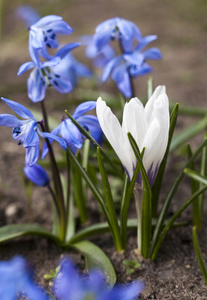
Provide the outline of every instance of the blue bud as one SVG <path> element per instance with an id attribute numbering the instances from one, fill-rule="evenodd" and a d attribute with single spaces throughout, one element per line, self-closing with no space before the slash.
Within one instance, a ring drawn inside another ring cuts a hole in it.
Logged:
<path id="1" fill-rule="evenodd" d="M 27 178 L 37 185 L 43 187 L 48 186 L 50 179 L 48 175 L 45 171 L 40 165 L 35 164 L 31 166 L 27 166 L 24 168 L 24 172 Z"/>

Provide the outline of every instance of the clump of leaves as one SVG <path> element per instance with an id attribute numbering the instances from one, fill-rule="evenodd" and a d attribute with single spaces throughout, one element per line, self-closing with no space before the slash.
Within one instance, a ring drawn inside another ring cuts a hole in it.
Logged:
<path id="1" fill-rule="evenodd" d="M 125 259 L 124 261 L 123 259 L 123 263 L 126 267 L 126 274 L 129 275 L 135 272 L 135 270 L 141 267 L 141 264 L 136 260 L 129 260 Z"/>
<path id="2" fill-rule="evenodd" d="M 49 274 L 45 274 L 44 277 L 44 279 L 48 280 L 55 279 L 57 275 L 60 270 L 60 266 L 61 265 L 57 266 L 58 267 L 54 270 L 51 269 Z"/>

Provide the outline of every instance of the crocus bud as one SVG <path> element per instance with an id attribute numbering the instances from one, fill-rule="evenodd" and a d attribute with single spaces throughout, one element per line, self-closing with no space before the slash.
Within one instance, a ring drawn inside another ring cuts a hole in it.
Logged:
<path id="1" fill-rule="evenodd" d="M 46 172 L 40 165 L 35 164 L 31 166 L 27 166 L 24 168 L 24 172 L 27 178 L 32 181 L 36 185 L 44 187 L 49 185 L 50 178 Z"/>
<path id="2" fill-rule="evenodd" d="M 125 104 L 123 115 L 122 127 L 118 120 L 111 110 L 100 97 L 97 101 L 97 114 L 100 125 L 106 137 L 115 151 L 124 166 L 130 180 L 133 179 L 132 178 L 137 161 L 130 143 L 128 137 L 127 133 L 130 132 L 138 145 L 140 152 L 145 148 L 143 159 L 143 164 L 147 173 L 150 185 L 151 187 L 153 185 L 159 166 L 165 153 L 167 147 L 169 132 L 169 103 L 164 86 L 158 86 L 151 97 L 144 108 L 142 103 L 138 98 L 134 98 Z M 137 181 L 140 185 L 142 183 L 141 176 L 138 176 Z"/>

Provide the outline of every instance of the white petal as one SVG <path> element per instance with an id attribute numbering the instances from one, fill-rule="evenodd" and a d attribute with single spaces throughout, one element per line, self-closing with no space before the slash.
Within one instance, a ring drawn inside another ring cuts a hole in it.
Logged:
<path id="1" fill-rule="evenodd" d="M 166 89 L 165 86 L 158 86 L 155 90 L 150 98 L 146 104 L 145 109 L 145 111 L 148 122 L 150 122 L 153 110 L 155 100 L 162 94 L 165 94 L 166 93 Z"/>
<path id="2" fill-rule="evenodd" d="M 143 141 L 147 131 L 147 122 L 145 114 L 145 110 L 141 101 L 137 98 L 134 98 L 130 100 L 130 102 L 125 104 L 123 116 L 123 120 L 122 127 L 125 132 L 130 132 L 134 138 L 140 150 L 141 151 L 142 151 L 141 147 L 143 143 Z"/>
<path id="3" fill-rule="evenodd" d="M 96 111 L 99 122 L 103 132 L 119 158 L 126 169 L 130 178 L 131 179 L 133 175 L 133 162 L 131 156 L 131 147 L 128 138 L 127 134 L 123 131 L 121 126 L 118 120 L 109 107 L 107 107 L 105 102 L 104 100 L 103 102 L 101 98 L 98 98 L 97 102 Z"/>

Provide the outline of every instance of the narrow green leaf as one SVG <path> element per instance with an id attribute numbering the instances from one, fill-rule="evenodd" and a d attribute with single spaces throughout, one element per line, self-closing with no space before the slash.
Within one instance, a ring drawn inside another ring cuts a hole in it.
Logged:
<path id="1" fill-rule="evenodd" d="M 204 147 L 202 150 L 200 165 L 200 167 L 199 171 L 201 175 L 202 176 L 206 177 L 207 167 L 207 147 Z M 204 193 L 199 196 L 198 204 L 199 202 L 199 208 L 200 222 L 199 227 L 198 225 L 197 229 L 200 229 L 202 225 L 203 212 L 204 208 L 204 199 L 205 193 Z M 199 187 L 201 187 L 201 183 L 199 183 Z M 205 137 L 206 139 L 206 134 Z"/>
<path id="2" fill-rule="evenodd" d="M 103 212 L 111 230 L 112 230 L 111 224 L 107 209 L 105 202 L 99 191 L 93 183 L 87 173 L 83 168 L 80 163 L 76 157 L 70 149 L 69 147 L 67 150 L 72 162 L 73 162 L 76 167 L 79 171 L 84 179 L 87 183 L 89 187 L 94 195 L 96 199 L 100 205 Z"/>
<path id="3" fill-rule="evenodd" d="M 169 230 L 172 226 L 175 221 L 188 206 L 202 193 L 207 189 L 207 186 L 203 186 L 202 188 L 197 191 L 184 203 L 170 219 L 169 221 L 164 228 L 155 246 L 154 250 L 152 254 L 152 258 L 153 260 L 155 259 L 157 255 L 161 245 L 165 237 Z"/>
<path id="4" fill-rule="evenodd" d="M 105 152 L 102 148 L 97 142 L 88 132 L 88 131 L 83 128 L 67 111 L 65 111 L 67 115 L 71 120 L 74 124 L 87 139 L 89 139 L 96 148 L 99 147 L 101 152 L 104 157 L 109 163 L 112 168 L 115 169 L 117 174 L 122 178 L 123 176 L 123 174 L 117 166 L 110 158 Z"/>
<path id="5" fill-rule="evenodd" d="M 176 104 L 171 114 L 170 118 L 170 122 L 169 135 L 167 148 L 163 159 L 160 165 L 155 181 L 152 188 L 152 216 L 155 217 L 157 216 L 157 209 L 159 198 L 160 191 L 164 174 L 167 160 L 169 153 L 169 151 L 173 135 L 177 120 L 179 106 L 180 105 Z"/>
<path id="6" fill-rule="evenodd" d="M 207 114 L 200 122 L 196 122 L 196 123 L 186 128 L 174 137 L 171 143 L 170 150 L 170 152 L 174 150 L 180 146 L 191 138 L 202 132 L 202 131 L 206 129 L 207 125 Z"/>
<path id="7" fill-rule="evenodd" d="M 164 203 L 162 206 L 161 212 L 160 212 L 157 224 L 155 228 L 154 233 L 152 238 L 151 249 L 151 255 L 154 250 L 155 245 L 159 236 L 160 232 L 166 217 L 170 205 L 174 195 L 176 191 L 184 176 L 184 169 L 183 169 L 178 176 L 174 182 L 168 193 Z M 186 169 L 191 163 L 198 155 L 207 144 L 207 138 L 205 138 L 201 145 L 198 148 L 192 156 L 185 166 Z"/>
<path id="8" fill-rule="evenodd" d="M 114 269 L 109 259 L 103 251 L 97 246 L 91 242 L 87 241 L 83 241 L 73 244 L 71 244 L 72 247 L 79 251 L 85 256 L 87 269 L 91 270 L 96 269 L 102 270 L 107 276 L 107 280 L 111 287 L 116 283 L 116 274 Z"/>
<path id="9" fill-rule="evenodd" d="M 151 95 L 152 96 L 154 88 L 153 85 L 153 79 L 151 75 L 148 80 L 147 91 L 147 99 L 150 99 Z"/>
<path id="10" fill-rule="evenodd" d="M 201 217 L 199 211 L 199 201 L 197 201 L 198 199 L 195 202 L 194 200 L 192 204 L 193 208 L 193 224 L 196 226 L 200 227 L 201 221 Z M 192 194 L 198 190 L 199 188 L 200 187 L 198 182 L 192 178 L 191 179 L 191 188 Z M 189 160 L 192 156 L 193 155 L 192 150 L 189 144 L 187 144 L 187 148 L 188 158 Z M 194 172 L 195 170 L 195 164 L 193 160 L 189 166 Z"/>
<path id="11" fill-rule="evenodd" d="M 98 146 L 97 151 L 97 155 L 99 167 L 103 185 L 105 198 L 106 205 L 108 210 L 108 214 L 110 219 L 112 230 L 112 234 L 117 251 L 119 251 L 123 249 L 122 244 L 120 232 L 120 228 L 119 227 L 116 213 L 114 203 L 112 196 L 110 185 L 108 179 L 103 162 L 101 156 L 100 149 Z"/>
<path id="12" fill-rule="evenodd" d="M 196 228 L 194 225 L 192 232 L 193 234 L 193 241 L 194 247 L 200 268 L 204 277 L 206 283 L 207 285 L 207 271 L 203 257 L 201 251 L 197 235 Z"/>
<path id="13" fill-rule="evenodd" d="M 27 235 L 38 235 L 43 236 L 54 241 L 57 245 L 61 246 L 61 242 L 55 235 L 51 234 L 51 232 L 40 226 L 35 224 L 31 224 L 25 223 L 27 224 L 13 224 L 0 227 L 0 243 L 3 242 L 19 237 Z"/>

